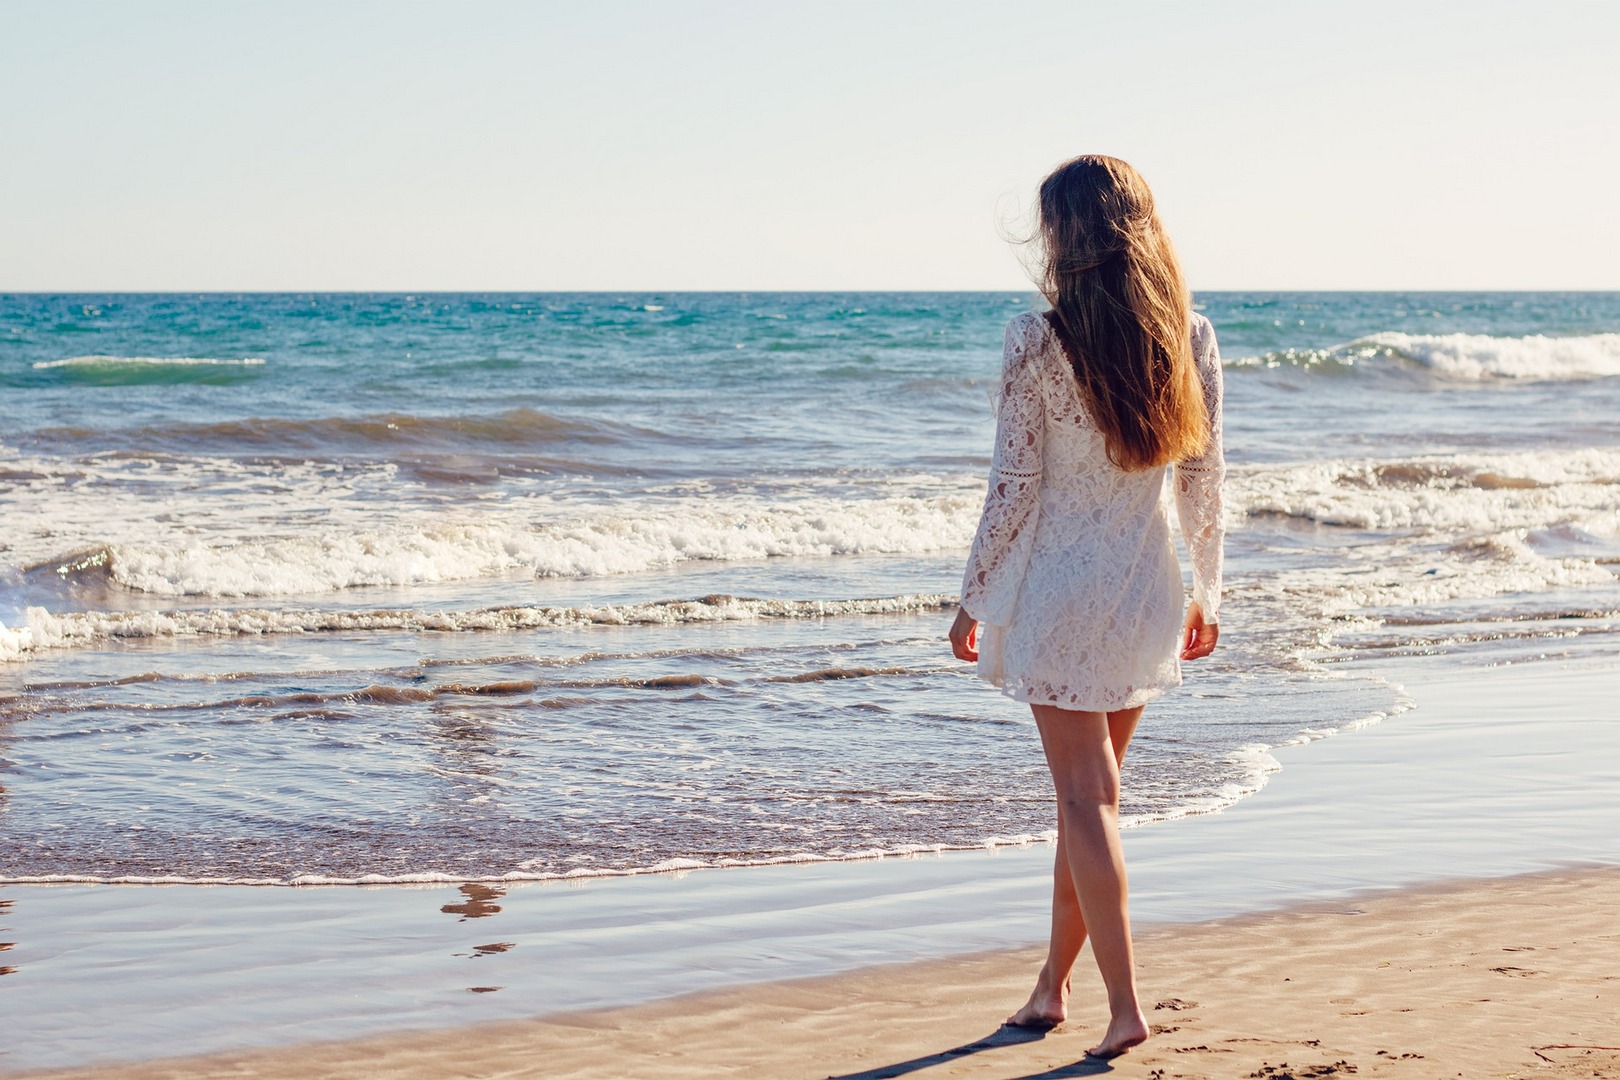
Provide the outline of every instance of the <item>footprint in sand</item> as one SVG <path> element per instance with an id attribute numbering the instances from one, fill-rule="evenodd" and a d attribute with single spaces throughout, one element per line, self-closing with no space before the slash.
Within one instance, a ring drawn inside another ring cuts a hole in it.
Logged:
<path id="1" fill-rule="evenodd" d="M 1193 1009 L 1198 1006 L 1198 1002 L 1175 998 L 1168 998 L 1158 1001 L 1154 1006 L 1155 1010 L 1167 1010 L 1180 1011 Z"/>
<path id="2" fill-rule="evenodd" d="M 1316 1080 L 1353 1074 L 1358 1071 L 1357 1066 L 1343 1059 L 1329 1064 L 1295 1067 L 1291 1067 L 1285 1062 L 1275 1066 L 1266 1064 L 1256 1071 L 1248 1074 L 1251 1080 Z"/>

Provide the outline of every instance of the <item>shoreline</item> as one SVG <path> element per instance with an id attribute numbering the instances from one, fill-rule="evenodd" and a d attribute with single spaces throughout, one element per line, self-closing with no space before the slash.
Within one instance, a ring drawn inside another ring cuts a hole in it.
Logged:
<path id="1" fill-rule="evenodd" d="M 256 1075 L 310 1075 L 311 1055 L 390 1045 L 389 1061 L 417 1060 L 424 1072 L 449 1068 L 429 1048 L 540 1025 L 679 1009 L 703 995 L 777 995 L 786 976 L 842 979 L 857 1001 L 894 963 L 989 964 L 1021 984 L 1034 970 L 1017 958 L 1044 936 L 1051 846 L 981 852 L 543 883 L 503 891 L 403 886 L 302 890 L 212 886 L 3 886 L 15 969 L 2 989 L 34 991 L 6 1008 L 25 1041 L 0 1057 L 0 1071 L 69 1067 L 69 1075 L 203 1075 L 229 1061 L 252 1061 Z M 1610 838 L 1620 818 L 1620 736 L 1601 720 L 1620 675 L 1613 655 L 1480 669 L 1408 658 L 1380 672 L 1407 684 L 1419 708 L 1381 726 L 1272 751 L 1285 766 L 1265 790 L 1222 812 L 1124 832 L 1142 944 L 1178 935 L 1218 934 L 1244 919 L 1300 919 L 1323 903 L 1396 904 L 1443 879 L 1464 890 L 1549 871 L 1569 877 L 1572 863 L 1620 863 Z M 638 1075 L 628 1057 L 601 1075 Z M 376 1062 L 350 1059 L 345 1069 L 377 1072 Z M 1083 959 L 1076 993 L 1095 978 Z M 680 1023 L 699 1024 L 710 1002 Z"/>

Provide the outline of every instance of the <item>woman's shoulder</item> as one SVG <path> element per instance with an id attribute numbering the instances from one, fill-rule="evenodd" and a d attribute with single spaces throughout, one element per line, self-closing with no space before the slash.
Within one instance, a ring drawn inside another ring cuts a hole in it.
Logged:
<path id="1" fill-rule="evenodd" d="M 1201 312 L 1193 310 L 1190 317 L 1192 338 L 1195 342 L 1212 338 L 1214 334 L 1214 327 L 1210 320 Z"/>
<path id="2" fill-rule="evenodd" d="M 1036 311 L 1025 311 L 1016 315 L 1008 322 L 1005 333 L 1005 341 L 1007 357 L 1032 355 L 1042 351 L 1047 342 L 1053 338 L 1054 332 L 1047 313 Z"/>
<path id="3" fill-rule="evenodd" d="M 1050 312 L 1027 310 L 1016 314 L 1007 324 L 1008 337 L 1019 336 L 1027 337 L 1047 334 L 1051 329 Z"/>
<path id="4" fill-rule="evenodd" d="M 1218 363 L 1218 353 L 1215 330 L 1210 320 L 1200 312 L 1194 310 L 1191 314 L 1191 340 L 1194 359 L 1204 366 L 1212 362 Z"/>

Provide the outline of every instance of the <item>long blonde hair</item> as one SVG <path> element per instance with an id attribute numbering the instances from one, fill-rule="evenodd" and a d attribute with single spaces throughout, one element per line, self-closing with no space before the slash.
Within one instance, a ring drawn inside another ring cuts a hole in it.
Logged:
<path id="1" fill-rule="evenodd" d="M 1173 248 L 1160 223 L 1149 187 L 1137 171 L 1121 159 L 1085 154 L 1058 166 L 1039 188 L 1039 238 L 1043 252 L 1037 282 L 1053 311 L 1048 315 L 1071 364 L 1092 417 L 1102 431 L 1110 460 L 1127 471 L 1149 469 L 1199 455 L 1208 443 L 1209 421 L 1190 341 L 1191 298 Z"/>

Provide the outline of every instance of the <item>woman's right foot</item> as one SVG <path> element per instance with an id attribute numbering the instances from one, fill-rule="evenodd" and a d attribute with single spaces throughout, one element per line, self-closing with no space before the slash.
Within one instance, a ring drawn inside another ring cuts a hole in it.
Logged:
<path id="1" fill-rule="evenodd" d="M 1049 987 L 1047 972 L 1043 969 L 1035 988 L 1026 1004 L 1006 1019 L 1005 1025 L 1016 1027 L 1040 1029 L 1049 1029 L 1062 1023 L 1066 1018 L 1067 985 L 1057 988 Z"/>

